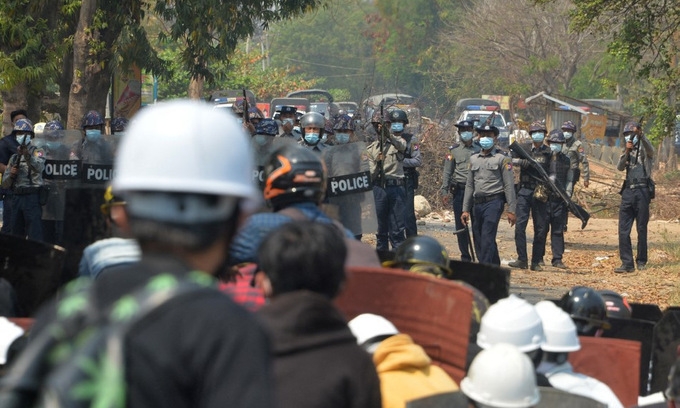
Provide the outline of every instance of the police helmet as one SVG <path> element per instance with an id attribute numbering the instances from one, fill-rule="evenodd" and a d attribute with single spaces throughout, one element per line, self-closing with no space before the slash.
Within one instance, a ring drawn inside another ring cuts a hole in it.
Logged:
<path id="1" fill-rule="evenodd" d="M 545 126 L 542 122 L 538 121 L 535 121 L 530 124 L 528 132 L 530 133 L 530 134 L 534 132 L 546 132 L 547 130 Z"/>
<path id="2" fill-rule="evenodd" d="M 335 132 L 335 121 L 331 119 L 326 119 L 325 122 L 324 129 L 324 133 L 329 135 L 333 135 Z"/>
<path id="3" fill-rule="evenodd" d="M 238 115 L 242 115 L 244 111 L 244 100 L 242 99 L 238 99 L 233 103 L 231 107 L 234 114 Z"/>
<path id="4" fill-rule="evenodd" d="M 100 113 L 95 110 L 89 110 L 83 117 L 81 123 L 81 128 L 101 126 L 104 125 L 104 119 Z"/>
<path id="5" fill-rule="evenodd" d="M 620 294 L 616 292 L 609 290 L 600 290 L 597 292 L 601 295 L 605 302 L 606 308 L 606 313 L 607 317 L 610 317 L 627 319 L 632 317 L 632 309 L 627 300 Z"/>
<path id="6" fill-rule="evenodd" d="M 583 286 L 575 286 L 561 298 L 559 306 L 571 316 L 576 325 L 578 334 L 586 336 L 594 336 L 599 329 L 608 329 L 610 326 L 606 319 L 606 303 L 600 294 L 592 288 Z"/>
<path id="7" fill-rule="evenodd" d="M 496 126 L 490 125 L 483 125 L 475 127 L 475 129 L 478 133 L 487 132 L 493 132 L 495 136 L 498 136 L 500 132 L 498 128 Z"/>
<path id="8" fill-rule="evenodd" d="M 624 133 L 635 132 L 636 130 L 641 128 L 641 126 L 638 122 L 632 121 L 630 121 L 626 123 L 624 127 Z"/>
<path id="9" fill-rule="evenodd" d="M 290 204 L 298 202 L 311 202 L 319 204 L 324 197 L 326 188 L 326 171 L 320 156 L 305 147 L 296 144 L 283 146 L 272 153 L 264 169 L 265 177 L 264 197 L 270 204 L 272 208 L 276 211 Z"/>
<path id="10" fill-rule="evenodd" d="M 389 114 L 389 116 L 391 120 L 391 122 L 402 122 L 405 124 L 409 124 L 408 117 L 406 113 L 406 112 L 400 109 L 393 109 Z"/>
<path id="11" fill-rule="evenodd" d="M 345 114 L 343 115 L 339 115 L 336 119 L 335 124 L 333 128 L 336 130 L 347 130 L 354 131 L 355 129 L 355 124 L 353 120 L 349 115 Z"/>
<path id="12" fill-rule="evenodd" d="M 43 130 L 46 131 L 55 131 L 64 130 L 64 126 L 63 125 L 60 121 L 56 120 L 51 120 L 46 123 Z"/>
<path id="13" fill-rule="evenodd" d="M 278 134 L 278 126 L 277 122 L 273 119 L 261 119 L 255 127 L 255 133 L 264 135 L 275 136 Z"/>
<path id="14" fill-rule="evenodd" d="M 575 125 L 572 121 L 566 121 L 562 124 L 561 128 L 563 131 L 567 131 L 576 132 L 577 130 L 576 126 Z"/>
<path id="15" fill-rule="evenodd" d="M 469 120 L 463 120 L 454 125 L 456 127 L 460 129 L 461 128 L 472 128 L 475 126 L 474 122 L 473 122 Z"/>
<path id="16" fill-rule="evenodd" d="M 18 119 L 15 124 L 13 129 L 13 133 L 17 134 L 18 133 L 29 133 L 33 134 L 34 132 L 33 126 L 32 122 L 28 119 Z"/>
<path id="17" fill-rule="evenodd" d="M 248 117 L 250 120 L 257 119 L 264 119 L 264 114 L 257 107 L 253 106 L 248 109 Z"/>
<path id="18" fill-rule="evenodd" d="M 312 127 L 320 129 L 319 137 L 323 136 L 324 131 L 326 126 L 326 120 L 323 115 L 317 112 L 308 112 L 300 117 L 300 127 L 303 135 L 306 127 Z"/>
<path id="19" fill-rule="evenodd" d="M 565 143 L 566 141 L 564 134 L 561 130 L 557 129 L 554 129 L 549 133 L 548 140 L 549 143 Z"/>
<path id="20" fill-rule="evenodd" d="M 111 120 L 111 130 L 115 133 L 125 132 L 126 129 L 128 125 L 129 121 L 127 118 L 121 117 L 117 117 Z"/>
<path id="21" fill-rule="evenodd" d="M 439 243 L 436 239 L 429 236 L 421 235 L 408 237 L 397 249 L 393 260 L 385 262 L 383 265 L 387 267 L 396 267 L 409 270 L 416 272 L 426 272 L 438 276 L 444 275 L 449 276 L 452 272 L 448 265 L 449 260 L 448 253 L 445 247 Z"/>

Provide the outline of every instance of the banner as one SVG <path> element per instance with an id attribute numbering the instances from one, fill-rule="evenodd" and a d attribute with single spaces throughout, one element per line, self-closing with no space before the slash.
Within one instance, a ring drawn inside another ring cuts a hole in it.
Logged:
<path id="1" fill-rule="evenodd" d="M 136 66 L 132 66 L 129 72 L 121 74 L 119 73 L 114 74 L 113 89 L 113 113 L 112 118 L 119 117 L 131 118 L 141 107 L 142 88 L 141 85 L 141 70 Z"/>

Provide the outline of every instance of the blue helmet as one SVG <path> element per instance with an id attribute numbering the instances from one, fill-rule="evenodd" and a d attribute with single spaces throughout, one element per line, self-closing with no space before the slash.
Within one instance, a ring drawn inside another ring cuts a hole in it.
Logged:
<path id="1" fill-rule="evenodd" d="M 355 129 L 355 124 L 353 120 L 349 115 L 345 114 L 341 115 L 338 115 L 335 120 L 334 130 L 349 130 L 354 131 Z"/>
<path id="2" fill-rule="evenodd" d="M 276 136 L 279 130 L 277 122 L 273 119 L 262 119 L 255 127 L 255 133 L 260 134 L 272 136 Z"/>
<path id="3" fill-rule="evenodd" d="M 641 127 L 639 123 L 634 121 L 630 121 L 626 123 L 624 127 L 624 133 L 635 132 L 636 129 L 640 129 Z"/>
<path id="4" fill-rule="evenodd" d="M 55 131 L 64 130 L 64 126 L 63 125 L 60 121 L 56 120 L 51 120 L 46 123 L 44 127 L 44 131 Z"/>
<path id="5" fill-rule="evenodd" d="M 248 110 L 248 118 L 252 120 L 253 119 L 264 119 L 264 115 L 259 108 L 258 108 L 254 106 L 250 106 Z"/>
<path id="6" fill-rule="evenodd" d="M 94 110 L 90 110 L 90 111 L 86 113 L 83 117 L 81 124 L 81 128 L 97 126 L 101 126 L 104 125 L 104 119 L 100 113 Z"/>
<path id="7" fill-rule="evenodd" d="M 575 125 L 572 121 L 568 120 L 570 121 L 566 121 L 562 124 L 561 129 L 564 130 L 574 132 L 577 130 Z"/>
<path id="8" fill-rule="evenodd" d="M 28 119 L 21 119 L 17 120 L 13 129 L 13 133 L 23 133 L 28 132 L 33 133 L 34 131 L 32 122 Z"/>
<path id="9" fill-rule="evenodd" d="M 117 117 L 111 120 L 111 130 L 116 133 L 121 132 L 125 132 L 125 130 L 128 125 L 129 121 L 127 118 L 123 117 Z"/>
<path id="10" fill-rule="evenodd" d="M 564 134 L 561 130 L 557 129 L 553 129 L 549 134 L 548 138 L 548 142 L 553 143 L 565 143 L 566 141 Z"/>

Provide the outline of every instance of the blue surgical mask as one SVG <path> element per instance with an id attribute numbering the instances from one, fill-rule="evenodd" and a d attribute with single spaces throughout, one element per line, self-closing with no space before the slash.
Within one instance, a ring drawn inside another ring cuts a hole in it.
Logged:
<path id="1" fill-rule="evenodd" d="M 282 122 L 283 124 L 287 123 L 291 125 L 294 125 L 295 120 L 291 118 L 285 118 L 287 119 L 283 119 Z"/>
<path id="2" fill-rule="evenodd" d="M 270 137 L 269 135 L 256 134 L 253 138 L 254 141 L 257 145 L 262 146 L 266 144 Z"/>
<path id="3" fill-rule="evenodd" d="M 25 135 L 17 135 L 16 138 L 17 142 L 21 145 L 26 145 L 30 143 L 31 141 L 31 136 L 29 135 L 23 134 Z"/>
<path id="4" fill-rule="evenodd" d="M 97 129 L 87 129 L 86 132 L 86 136 L 88 141 L 92 141 L 93 142 L 99 140 L 101 137 L 101 130 Z"/>
<path id="5" fill-rule="evenodd" d="M 551 143 L 550 146 L 551 151 L 554 153 L 556 153 L 561 152 L 562 148 L 562 145 L 557 143 Z"/>
<path id="6" fill-rule="evenodd" d="M 535 132 L 531 134 L 532 141 L 536 143 L 540 143 L 544 141 L 545 135 L 545 133 L 539 132 Z"/>
<path id="7" fill-rule="evenodd" d="M 631 141 L 631 136 L 633 136 L 634 135 L 626 135 L 625 137 L 625 141 L 627 142 L 632 141 L 633 144 L 637 144 L 638 140 L 638 136 L 636 134 L 632 139 Z"/>
<path id="8" fill-rule="evenodd" d="M 471 131 L 464 131 L 460 133 L 460 139 L 466 142 L 471 140 L 473 136 L 473 132 Z"/>
<path id="9" fill-rule="evenodd" d="M 340 144 L 344 144 L 348 143 L 350 135 L 347 133 L 336 133 L 335 136 L 336 141 Z"/>
<path id="10" fill-rule="evenodd" d="M 319 143 L 320 139 L 319 134 L 317 133 L 306 133 L 304 137 L 304 140 L 310 145 L 315 145 Z"/>
<path id="11" fill-rule="evenodd" d="M 573 132 L 563 132 L 565 139 L 569 139 L 573 137 Z"/>
<path id="12" fill-rule="evenodd" d="M 394 122 L 396 123 L 391 123 L 391 131 L 394 132 L 402 132 L 404 129 L 404 124 L 400 122 Z"/>
<path id="13" fill-rule="evenodd" d="M 491 137 L 486 136 L 480 138 L 479 142 L 482 149 L 487 150 L 493 147 L 494 143 L 494 139 Z"/>

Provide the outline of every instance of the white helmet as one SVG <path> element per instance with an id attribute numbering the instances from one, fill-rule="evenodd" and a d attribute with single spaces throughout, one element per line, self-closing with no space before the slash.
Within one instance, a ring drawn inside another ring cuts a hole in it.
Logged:
<path id="1" fill-rule="evenodd" d="M 540 301 L 534 306 L 541 319 L 546 342 L 540 347 L 547 352 L 572 352 L 580 349 L 580 343 L 577 334 L 576 327 L 571 317 L 564 311 L 554 303 L 550 301 Z"/>
<path id="2" fill-rule="evenodd" d="M 150 219 L 183 223 L 207 222 L 227 218 L 233 211 L 235 204 L 240 201 L 242 208 L 252 209 L 257 201 L 257 192 L 252 177 L 253 161 L 250 142 L 237 121 L 223 110 L 215 110 L 207 103 L 188 100 L 178 100 L 145 108 L 131 122 L 121 143 L 116 160 L 113 190 L 118 194 L 125 196 L 131 214 Z M 208 205 L 200 196 L 220 196 L 219 202 Z M 184 195 L 180 203 L 172 200 L 177 194 Z"/>
<path id="3" fill-rule="evenodd" d="M 536 382 L 534 367 L 529 357 L 510 344 L 499 343 L 481 351 L 472 362 L 465 378 L 461 380 L 460 388 L 465 395 L 476 402 L 485 406 L 503 408 L 517 408 L 532 407 L 540 401 L 540 394 Z"/>
<path id="4" fill-rule="evenodd" d="M 544 336 L 540 317 L 533 306 L 525 300 L 513 295 L 500 300 L 489 308 L 482 318 L 479 332 L 477 336 L 477 344 L 485 349 L 497 343 L 506 343 L 513 344 L 523 352 L 527 352 L 539 349 L 544 340 Z"/>
<path id="5" fill-rule="evenodd" d="M 374 338 L 381 336 L 388 336 L 395 335 L 399 333 L 397 329 L 390 321 L 383 317 L 375 314 L 365 313 L 357 316 L 348 323 L 349 328 L 357 340 L 357 344 L 361 345 Z"/>

